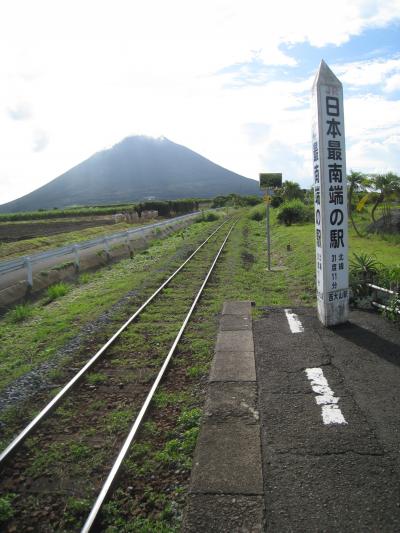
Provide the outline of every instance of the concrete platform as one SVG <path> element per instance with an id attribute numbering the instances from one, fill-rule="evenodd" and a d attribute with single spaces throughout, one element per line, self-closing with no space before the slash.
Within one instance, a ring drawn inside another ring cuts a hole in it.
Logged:
<path id="1" fill-rule="evenodd" d="M 251 329 L 251 302 L 226 302 L 223 309 L 210 378 L 204 416 L 196 448 L 190 488 L 190 494 L 182 531 L 197 533 L 245 531 L 254 533 L 262 531 L 264 511 L 262 465 L 259 417 L 257 409 L 257 397 L 253 335 Z"/>
<path id="2" fill-rule="evenodd" d="M 188 503 L 183 532 L 266 532 L 270 533 L 293 532 L 400 532 L 400 332 L 398 328 L 375 313 L 351 311 L 348 323 L 334 328 L 325 328 L 319 322 L 314 309 L 306 308 L 293 309 L 304 331 L 292 332 L 284 309 L 266 308 L 262 318 L 252 323 L 250 302 L 227 302 L 224 306 L 209 383 L 202 425 L 195 453 Z"/>
<path id="3" fill-rule="evenodd" d="M 209 532 L 230 533 L 234 532 L 253 533 L 259 533 L 263 530 L 261 526 L 263 518 L 263 496 L 214 495 L 204 494 L 190 494 L 188 500 L 186 519 L 184 527 L 184 531 L 200 532 Z"/>
<path id="4" fill-rule="evenodd" d="M 255 363 L 254 356 L 254 351 L 217 351 L 212 364 L 210 375 L 210 382 L 219 382 L 230 381 L 235 382 L 256 381 Z"/>

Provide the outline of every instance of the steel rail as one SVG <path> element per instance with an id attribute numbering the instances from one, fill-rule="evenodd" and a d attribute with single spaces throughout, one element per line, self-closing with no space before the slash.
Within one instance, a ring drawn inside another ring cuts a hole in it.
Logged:
<path id="1" fill-rule="evenodd" d="M 236 223 L 236 220 L 230 228 L 219 250 L 216 255 L 210 268 L 190 308 L 159 372 L 143 404 L 127 437 L 109 474 L 80 533 L 89 533 L 94 525 L 102 505 L 106 499 L 118 474 L 119 470 L 133 440 L 139 427 L 145 415 L 156 390 L 166 370 L 178 343 L 182 336 L 188 322 L 219 257 Z"/>
<path id="2" fill-rule="evenodd" d="M 119 336 L 131 323 L 147 306 L 170 282 L 198 252 L 220 229 L 224 225 L 229 221 L 226 220 L 200 245 L 196 249 L 180 266 L 166 281 L 161 284 L 158 288 L 138 309 L 119 329 L 74 376 L 59 392 L 39 413 L 17 436 L 0 454 L 0 466 L 34 429 L 40 421 L 44 419 L 57 405 L 70 390 L 94 364 L 100 357 L 114 342 Z"/>

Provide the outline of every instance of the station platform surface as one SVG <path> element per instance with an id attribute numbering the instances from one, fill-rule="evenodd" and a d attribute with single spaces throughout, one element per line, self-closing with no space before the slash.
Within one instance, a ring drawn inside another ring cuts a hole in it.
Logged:
<path id="1" fill-rule="evenodd" d="M 351 311 L 348 323 L 327 329 L 318 322 L 315 308 L 285 309 L 265 308 L 261 319 L 252 322 L 250 302 L 228 302 L 224 306 L 211 374 L 205 412 L 195 455 L 188 506 L 183 531 L 260 532 L 354 531 L 389 532 L 400 531 L 400 333 L 397 327 L 375 313 Z"/>

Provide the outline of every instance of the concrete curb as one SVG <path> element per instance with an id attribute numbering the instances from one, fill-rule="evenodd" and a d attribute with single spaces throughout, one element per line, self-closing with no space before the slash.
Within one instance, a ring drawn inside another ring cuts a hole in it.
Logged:
<path id="1" fill-rule="evenodd" d="M 260 429 L 259 418 L 257 410 L 257 390 L 250 302 L 226 302 L 223 308 L 215 353 L 210 375 L 204 415 L 196 448 L 187 507 L 182 530 L 186 533 L 233 532 L 254 533 L 263 531 L 264 508 Z"/>

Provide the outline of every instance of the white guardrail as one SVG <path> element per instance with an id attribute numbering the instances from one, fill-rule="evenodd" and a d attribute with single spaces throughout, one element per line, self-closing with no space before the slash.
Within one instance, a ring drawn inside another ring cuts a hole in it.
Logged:
<path id="1" fill-rule="evenodd" d="M 12 260 L 0 262 L 0 276 L 22 269 L 26 269 L 27 281 L 30 287 L 33 283 L 33 265 L 41 262 L 44 260 L 69 255 L 73 255 L 75 264 L 79 269 L 79 252 L 100 245 L 104 246 L 103 250 L 109 255 L 111 241 L 125 239 L 128 247 L 130 238 L 133 234 L 144 233 L 155 228 L 173 224 L 177 221 L 188 219 L 200 215 L 200 210 L 192 213 L 187 214 L 137 228 L 120 232 L 94 239 L 70 245 L 28 256 L 25 256 Z"/>
<path id="2" fill-rule="evenodd" d="M 380 287 L 376 285 L 370 283 L 366 283 L 366 285 L 376 293 L 379 292 L 390 295 L 393 297 L 400 298 L 400 294 L 392 290 Z M 397 308 L 395 307 L 390 307 L 381 303 L 374 301 L 370 302 L 374 308 L 375 307 L 383 310 L 390 311 L 399 315 L 400 315 L 400 308 L 399 310 L 398 305 L 397 303 Z"/>

